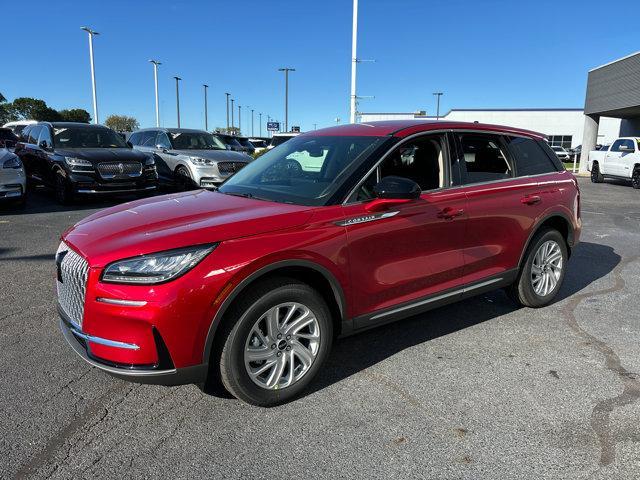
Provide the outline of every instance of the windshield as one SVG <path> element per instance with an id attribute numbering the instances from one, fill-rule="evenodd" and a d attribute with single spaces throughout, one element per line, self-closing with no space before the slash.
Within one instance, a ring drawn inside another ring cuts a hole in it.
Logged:
<path id="1" fill-rule="evenodd" d="M 111 129 L 100 127 L 54 127 L 54 143 L 56 147 L 63 148 L 130 148 L 123 138 Z"/>
<path id="2" fill-rule="evenodd" d="M 211 134 L 204 132 L 168 132 L 174 149 L 179 150 L 203 150 L 207 149 L 216 150 L 224 150 L 225 148 L 224 144 L 217 138 Z"/>
<path id="3" fill-rule="evenodd" d="M 218 190 L 223 193 L 239 195 L 280 202 L 314 206 L 324 205 L 332 195 L 358 166 L 385 138 L 381 137 L 312 136 L 304 136 L 294 138 L 282 145 L 271 150 L 246 166 L 223 184 Z"/>
<path id="4" fill-rule="evenodd" d="M 250 148 L 254 148 L 254 147 L 251 142 L 248 139 L 244 138 L 240 138 L 242 139 L 238 139 L 238 141 L 242 146 Z"/>
<path id="5" fill-rule="evenodd" d="M 242 147 L 242 146 L 234 137 L 228 136 L 223 136 L 222 138 L 224 142 L 225 143 L 230 146 L 237 147 Z"/>

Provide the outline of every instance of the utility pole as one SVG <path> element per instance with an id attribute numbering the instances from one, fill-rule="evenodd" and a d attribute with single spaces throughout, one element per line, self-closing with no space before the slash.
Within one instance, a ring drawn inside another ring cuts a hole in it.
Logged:
<path id="1" fill-rule="evenodd" d="M 436 120 L 439 120 L 440 116 L 439 114 L 440 104 L 440 98 L 443 94 L 443 92 L 434 92 L 433 95 L 436 96 L 437 100 L 437 107 L 436 116 Z"/>
<path id="2" fill-rule="evenodd" d="M 259 136 L 262 137 L 262 113 L 259 113 Z"/>
<path id="3" fill-rule="evenodd" d="M 176 80 L 176 96 L 177 116 L 177 127 L 180 128 L 180 113 L 179 92 L 179 82 L 181 78 L 177 76 L 172 77 Z"/>
<path id="4" fill-rule="evenodd" d="M 251 109 L 251 135 L 253 138 L 254 134 L 254 109 Z"/>
<path id="5" fill-rule="evenodd" d="M 289 72 L 291 71 L 295 71 L 295 69 L 293 68 L 288 67 L 284 67 L 277 70 L 282 71 L 285 73 L 285 131 L 288 131 L 288 80 Z"/>
<path id="6" fill-rule="evenodd" d="M 234 127 L 234 104 L 235 100 L 233 99 L 231 99 L 231 128 L 233 131 Z M 231 133 L 228 129 L 227 133 Z"/>
<path id="7" fill-rule="evenodd" d="M 84 26 L 80 28 L 87 32 L 89 37 L 90 68 L 91 70 L 92 92 L 93 103 L 94 119 L 94 125 L 99 123 L 98 115 L 97 98 L 96 86 L 95 73 L 94 61 L 93 44 L 93 39 L 94 35 L 99 35 L 99 33 L 90 29 L 89 27 Z"/>
<path id="8" fill-rule="evenodd" d="M 205 84 L 203 84 L 204 90 L 204 105 L 205 125 L 205 131 L 208 131 L 208 110 L 207 93 L 207 89 L 209 86 Z"/>
<path id="9" fill-rule="evenodd" d="M 238 105 L 238 136 L 240 136 L 241 132 L 241 105 Z"/>
<path id="10" fill-rule="evenodd" d="M 226 97 L 226 124 L 227 132 L 228 134 L 229 126 L 229 101 L 230 93 L 225 93 Z"/>
<path id="11" fill-rule="evenodd" d="M 148 60 L 153 64 L 154 70 L 155 97 L 156 124 L 156 127 L 160 127 L 159 107 L 158 84 L 158 67 L 162 63 L 153 59 Z"/>

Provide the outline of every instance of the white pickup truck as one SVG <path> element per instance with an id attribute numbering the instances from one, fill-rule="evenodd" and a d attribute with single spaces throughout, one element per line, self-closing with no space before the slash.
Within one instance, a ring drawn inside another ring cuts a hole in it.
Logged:
<path id="1" fill-rule="evenodd" d="M 588 159 L 588 169 L 591 173 L 591 181 L 595 183 L 599 183 L 603 182 L 605 178 L 614 178 L 631 180 L 633 188 L 640 189 L 640 138 L 636 137 L 620 137 L 607 149 L 595 151 L 590 151 Z"/>

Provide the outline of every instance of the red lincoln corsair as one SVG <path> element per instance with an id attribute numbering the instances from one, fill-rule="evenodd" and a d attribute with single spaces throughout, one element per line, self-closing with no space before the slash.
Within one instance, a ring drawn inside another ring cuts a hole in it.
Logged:
<path id="1" fill-rule="evenodd" d="M 279 404 L 299 394 L 325 364 L 333 339 L 501 287 L 518 303 L 532 308 L 547 305 L 561 288 L 570 252 L 580 238 L 580 193 L 575 178 L 565 170 L 541 135 L 528 131 L 481 124 L 397 121 L 339 126 L 301 135 L 264 154 L 225 182 L 216 192 L 201 190 L 130 202 L 96 213 L 64 232 L 56 257 L 58 301 L 62 332 L 75 351 L 90 364 L 126 380 L 169 385 L 219 383 L 244 402 L 265 406 Z"/>

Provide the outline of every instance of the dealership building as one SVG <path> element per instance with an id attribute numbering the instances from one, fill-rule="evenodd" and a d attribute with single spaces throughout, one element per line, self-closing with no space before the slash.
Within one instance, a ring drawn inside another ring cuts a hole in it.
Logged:
<path id="1" fill-rule="evenodd" d="M 570 149 L 582 144 L 585 118 L 583 109 L 571 108 L 562 109 L 554 108 L 545 109 L 541 108 L 527 109 L 453 109 L 441 116 L 439 120 L 487 123 L 521 128 L 542 133 L 546 135 L 550 144 Z M 416 119 L 435 120 L 436 116 L 429 116 L 423 111 L 412 113 L 360 113 L 359 120 L 364 123 L 373 121 L 407 119 Z M 604 144 L 610 143 L 619 136 L 621 125 L 621 119 L 604 117 L 600 119 L 597 143 Z"/>
<path id="2" fill-rule="evenodd" d="M 606 129 L 605 125 L 611 117 L 620 120 L 619 136 L 633 136 L 640 137 L 640 51 L 628 56 L 593 69 L 588 73 L 588 77 L 585 107 L 583 147 L 580 164 L 580 172 L 586 171 L 587 161 L 587 154 L 599 140 Z"/>

